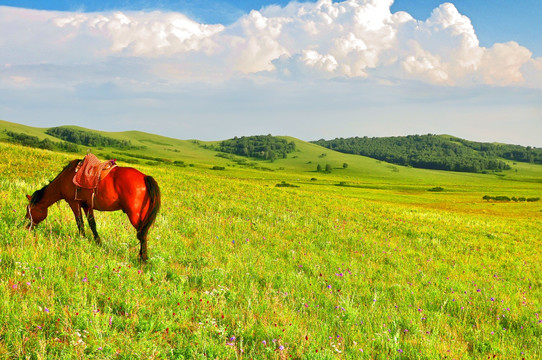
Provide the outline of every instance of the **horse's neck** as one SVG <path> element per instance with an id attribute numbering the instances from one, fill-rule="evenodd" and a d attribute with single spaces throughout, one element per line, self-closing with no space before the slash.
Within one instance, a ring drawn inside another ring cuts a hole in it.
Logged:
<path id="1" fill-rule="evenodd" d="M 49 207 L 60 200 L 61 200 L 60 183 L 61 182 L 54 181 L 48 185 L 45 189 L 45 191 L 43 197 L 35 206 L 39 206 L 44 208 L 48 208 Z"/>

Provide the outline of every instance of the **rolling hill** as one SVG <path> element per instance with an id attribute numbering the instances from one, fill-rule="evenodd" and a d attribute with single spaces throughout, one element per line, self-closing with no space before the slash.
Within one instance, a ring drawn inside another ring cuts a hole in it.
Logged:
<path id="1" fill-rule="evenodd" d="M 111 146 L 77 146 L 77 155 L 82 156 L 89 150 L 103 159 L 113 158 L 129 164 L 185 166 L 206 169 L 223 169 L 235 176 L 257 178 L 262 176 L 279 180 L 296 180 L 314 184 L 314 178 L 320 183 L 340 183 L 368 188 L 425 189 L 443 185 L 447 190 L 466 186 L 490 190 L 495 182 L 499 183 L 499 189 L 505 181 L 511 186 L 518 181 L 537 184 L 542 176 L 542 166 L 504 160 L 510 169 L 498 173 L 478 174 L 420 169 L 407 166 L 402 166 L 360 155 L 344 153 L 323 147 L 316 143 L 307 142 L 291 137 L 280 137 L 286 143 L 292 143 L 296 148 L 285 157 L 279 157 L 273 161 L 246 157 L 220 151 L 221 141 L 181 140 L 137 131 L 111 132 L 92 130 L 74 126 L 61 127 L 129 143 L 128 147 L 122 148 Z M 41 140 L 47 139 L 52 142 L 63 141 L 48 134 L 48 128 L 36 128 L 0 120 L 0 140 L 9 141 L 8 131 L 36 137 Z M 331 173 L 317 172 L 318 164 L 322 169 L 331 168 Z M 459 141 L 448 136 L 446 141 Z M 538 194 L 533 188 L 533 194 L 524 194 L 528 196 Z"/>

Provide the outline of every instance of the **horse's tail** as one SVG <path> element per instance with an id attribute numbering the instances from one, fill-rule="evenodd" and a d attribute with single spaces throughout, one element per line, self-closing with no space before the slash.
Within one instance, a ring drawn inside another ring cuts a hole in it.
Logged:
<path id="1" fill-rule="evenodd" d="M 149 208 L 146 215 L 142 220 L 137 230 L 138 236 L 142 236 L 145 237 L 149 229 L 154 222 L 156 218 L 160 208 L 161 204 L 161 195 L 159 187 L 157 183 L 153 177 L 146 175 L 144 179 L 150 201 Z"/>

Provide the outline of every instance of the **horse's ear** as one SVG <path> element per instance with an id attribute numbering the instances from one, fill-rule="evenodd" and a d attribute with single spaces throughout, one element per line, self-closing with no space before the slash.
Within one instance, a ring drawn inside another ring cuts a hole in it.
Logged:
<path id="1" fill-rule="evenodd" d="M 30 201 L 32 198 L 32 196 L 28 195 L 26 195 L 27 199 Z"/>

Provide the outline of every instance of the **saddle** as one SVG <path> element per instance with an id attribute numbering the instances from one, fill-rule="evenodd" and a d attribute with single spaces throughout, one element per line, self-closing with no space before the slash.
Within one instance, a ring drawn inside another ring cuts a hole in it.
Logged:
<path id="1" fill-rule="evenodd" d="M 94 198 L 94 193 L 100 180 L 106 177 L 109 173 L 116 166 L 115 160 L 111 160 L 103 162 L 98 159 L 95 155 L 88 153 L 83 160 L 78 163 L 75 170 L 76 173 L 73 179 L 73 183 L 78 188 L 75 190 L 86 189 L 94 190 L 92 198 Z M 76 200 L 82 200 L 78 198 L 78 191 L 76 191 Z"/>

